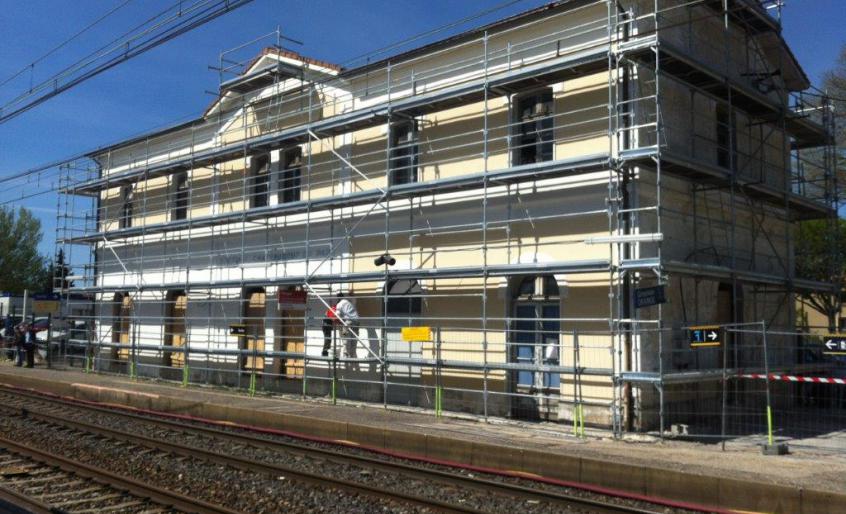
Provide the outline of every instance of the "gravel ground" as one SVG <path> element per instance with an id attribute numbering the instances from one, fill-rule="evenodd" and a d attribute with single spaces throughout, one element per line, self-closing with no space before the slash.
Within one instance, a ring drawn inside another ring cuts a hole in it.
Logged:
<path id="1" fill-rule="evenodd" d="M 122 476 L 131 477 L 190 496 L 244 512 L 273 513 L 282 511 L 305 512 L 337 512 L 338 505 L 343 505 L 344 512 L 357 513 L 395 512 L 400 513 L 425 512 L 425 510 L 329 488 L 322 488 L 296 483 L 281 476 L 275 477 L 242 471 L 229 467 L 177 456 L 128 444 L 106 441 L 101 438 L 45 424 L 30 418 L 8 416 L 0 421 L 0 434 L 6 437 L 13 437 L 21 443 L 48 449 L 53 453 L 111 471 Z"/>
<path id="2" fill-rule="evenodd" d="M 71 410 L 63 406 L 59 407 L 41 401 L 35 402 L 27 401 L 28 407 L 85 422 L 230 455 L 234 455 L 254 461 L 271 463 L 289 467 L 319 475 L 372 484 L 409 494 L 431 497 L 453 504 L 467 506 L 487 512 L 511 513 L 516 512 L 537 513 L 562 512 L 560 505 L 531 501 L 464 488 L 457 484 L 436 483 L 374 469 L 361 465 L 332 462 L 310 456 L 306 457 L 283 449 L 270 449 L 245 445 L 235 445 L 230 441 L 195 432 L 188 433 L 142 422 L 80 409 Z M 364 450 L 298 440 L 292 438 L 262 434 L 250 434 L 265 440 L 289 443 L 367 457 L 410 464 L 419 469 L 434 469 L 455 473 L 455 469 L 380 455 Z M 609 501 L 607 497 L 580 490 L 559 487 L 534 481 L 463 471 L 457 471 L 465 476 L 474 477 L 604 501 Z M 130 470 L 141 475 L 148 474 L 151 467 L 157 472 L 153 476 L 163 476 L 164 483 L 173 482 L 182 485 L 191 474 L 185 468 L 191 469 L 198 463 L 181 461 L 177 466 L 151 464 L 144 460 Z M 291 480 L 269 481 L 263 479 L 261 484 L 250 485 L 247 489 L 252 490 L 268 488 L 266 494 L 292 501 L 299 494 L 289 490 Z M 616 503 L 662 512 L 685 512 L 677 509 L 663 508 L 641 502 L 615 499 Z M 209 492 L 214 499 L 208 501 L 222 502 L 220 489 L 212 488 Z M 229 483 L 249 483 L 249 477 L 235 475 Z M 315 509 L 320 504 L 310 492 L 308 508 Z M 180 492 L 189 492 L 196 486 L 188 483 Z M 567 511 L 571 512 L 590 512 L 581 506 Z M 234 508 L 242 508 L 243 503 L 223 503 Z M 225 431 L 237 433 L 243 430 L 228 427 Z M 94 449 L 86 450 L 97 456 L 96 441 Z M 220 468 L 221 474 L 233 471 Z M 272 484 L 283 491 L 271 490 Z M 244 491 L 240 496 L 249 495 L 250 491 Z M 205 473 L 206 481 L 213 474 Z M 319 496 L 327 491 L 321 490 Z"/>

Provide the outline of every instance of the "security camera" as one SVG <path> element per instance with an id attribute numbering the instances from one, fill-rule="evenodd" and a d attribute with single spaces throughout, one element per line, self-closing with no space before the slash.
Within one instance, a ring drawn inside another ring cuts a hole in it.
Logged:
<path id="1" fill-rule="evenodd" d="M 386 253 L 386 254 L 381 255 L 374 260 L 374 266 L 381 266 L 386 264 L 392 266 L 396 264 L 396 259 L 391 256 L 391 255 Z"/>

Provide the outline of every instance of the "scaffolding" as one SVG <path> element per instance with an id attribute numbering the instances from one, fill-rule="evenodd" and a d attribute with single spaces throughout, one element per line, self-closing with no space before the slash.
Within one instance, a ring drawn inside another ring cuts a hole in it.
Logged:
<path id="1" fill-rule="evenodd" d="M 838 201 L 829 101 L 802 93 L 807 81 L 780 36 L 780 1 L 702 0 L 588 1 L 555 3 L 409 52 L 346 69 L 286 50 L 281 30 L 219 55 L 220 93 L 201 118 L 99 150 L 62 165 L 56 242 L 75 274 L 57 279 L 57 291 L 66 296 L 67 354 L 87 369 L 310 396 L 324 396 L 475 415 L 556 421 L 611 426 L 616 434 L 635 429 L 665 431 L 665 384 L 699 381 L 713 371 L 708 359 L 679 355 L 682 328 L 706 322 L 725 324 L 764 320 L 769 326 L 794 327 L 793 296 L 800 288 L 835 292 L 831 285 L 795 276 L 791 243 L 798 219 L 826 218 L 836 225 Z M 353 293 L 361 317 L 338 322 L 323 335 L 324 311 L 339 299 Z M 639 307 L 636 292 L 657 287 L 670 301 Z M 238 56 L 269 39 L 272 43 L 249 61 Z M 657 401 L 657 418 L 645 415 Z"/>

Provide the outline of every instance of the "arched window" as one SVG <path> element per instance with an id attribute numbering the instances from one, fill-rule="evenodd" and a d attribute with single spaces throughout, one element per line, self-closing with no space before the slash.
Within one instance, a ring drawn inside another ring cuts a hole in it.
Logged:
<path id="1" fill-rule="evenodd" d="M 423 291 L 417 280 L 400 279 L 387 281 L 384 290 L 387 297 L 387 302 L 385 306 L 386 321 L 385 336 L 386 345 L 385 354 L 387 358 L 422 359 L 425 343 L 404 341 L 401 332 L 402 327 L 419 325 L 423 306 L 422 297 Z M 418 365 L 409 365 L 391 364 L 389 374 L 389 381 L 399 383 L 419 384 L 422 376 L 422 368 Z M 386 400 L 391 403 L 410 405 L 417 404 L 419 391 L 417 387 L 388 388 Z"/>
<path id="2" fill-rule="evenodd" d="M 509 334 L 508 352 L 509 362 L 520 365 L 520 369 L 512 372 L 511 379 L 511 391 L 520 395 L 513 398 L 512 415 L 523 418 L 542 419 L 553 416 L 555 407 L 547 404 L 549 398 L 559 394 L 560 384 L 560 374 L 540 371 L 542 366 L 558 365 L 560 356 L 560 291 L 554 276 L 550 275 L 524 277 L 514 281 L 512 300 L 512 322 Z"/>
<path id="3" fill-rule="evenodd" d="M 388 297 L 387 302 L 387 313 L 388 317 L 396 316 L 401 317 L 406 315 L 411 316 L 419 316 L 422 312 L 422 297 L 423 291 L 419 284 L 416 280 L 400 279 L 389 281 L 385 287 L 385 291 Z"/>

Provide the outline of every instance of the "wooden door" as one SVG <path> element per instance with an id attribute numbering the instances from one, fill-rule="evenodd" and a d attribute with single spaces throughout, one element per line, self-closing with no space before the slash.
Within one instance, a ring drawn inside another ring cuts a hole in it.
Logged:
<path id="1" fill-rule="evenodd" d="M 265 324 L 264 319 L 266 314 L 265 301 L 265 292 L 263 291 L 254 291 L 249 294 L 245 311 L 246 340 L 241 348 L 263 352 L 265 349 Z M 248 355 L 245 360 L 245 370 L 250 372 L 254 371 L 260 374 L 264 369 L 264 357 L 255 357 L 252 355 Z"/>
<path id="2" fill-rule="evenodd" d="M 304 338 L 304 330 L 303 315 L 302 311 L 286 310 L 282 310 L 280 314 L 282 326 L 281 332 L 282 342 L 282 350 L 288 352 L 302 353 L 305 351 Z M 285 361 L 283 372 L 288 378 L 301 378 L 304 374 L 304 359 L 297 359 L 287 358 Z"/>
<path id="3" fill-rule="evenodd" d="M 170 336 L 170 345 L 174 347 L 180 347 L 184 346 L 186 340 L 185 331 L 185 318 L 187 307 L 187 296 L 184 294 L 180 294 L 173 297 L 171 307 L 169 325 L 168 331 Z M 178 368 L 184 367 L 185 363 L 185 357 L 183 353 L 179 352 L 170 353 L 170 366 Z"/>

